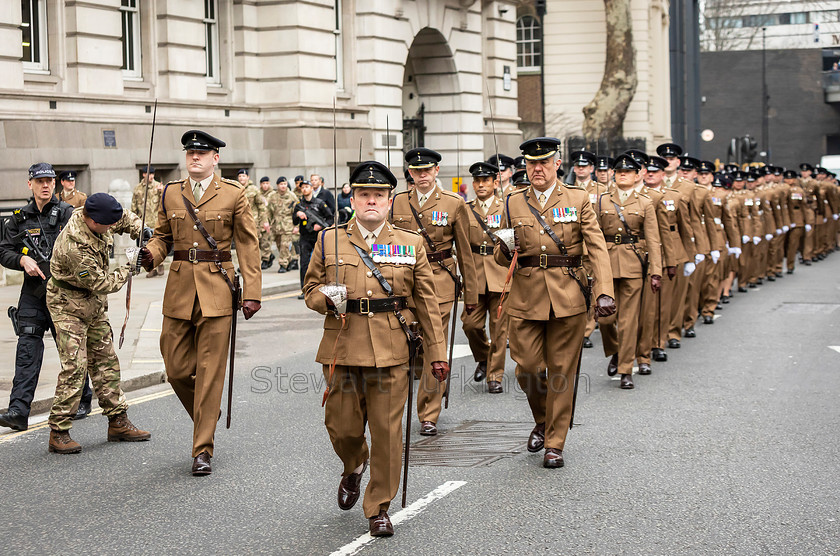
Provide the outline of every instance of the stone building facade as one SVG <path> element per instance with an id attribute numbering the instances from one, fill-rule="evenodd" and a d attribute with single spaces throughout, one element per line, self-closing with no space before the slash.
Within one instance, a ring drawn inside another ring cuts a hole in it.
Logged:
<path id="1" fill-rule="evenodd" d="M 351 167 L 361 159 L 389 160 L 393 171 L 402 176 L 402 150 L 421 143 L 444 154 L 440 175 L 444 182 L 494 152 L 493 126 L 502 152 L 513 152 L 521 139 L 517 106 L 515 12 L 504 2 L 467 0 L 309 0 L 300 2 L 241 0 L 10 0 L 0 3 L 0 72 L 5 79 L 0 94 L 0 203 L 11 206 L 26 197 L 25 170 L 32 161 L 49 161 L 59 169 L 77 169 L 80 190 L 124 192 L 136 183 L 148 157 L 153 108 L 157 99 L 157 123 L 152 161 L 162 181 L 185 176 L 179 139 L 183 131 L 197 126 L 228 142 L 219 162 L 223 176 L 233 176 L 237 168 L 251 168 L 251 178 L 321 174 L 333 185 L 333 119 L 337 149 L 337 182 L 346 181 Z"/>

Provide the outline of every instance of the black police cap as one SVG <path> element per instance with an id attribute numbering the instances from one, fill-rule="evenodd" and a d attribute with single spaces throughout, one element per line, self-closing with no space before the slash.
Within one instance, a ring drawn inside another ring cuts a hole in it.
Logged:
<path id="1" fill-rule="evenodd" d="M 697 159 L 692 157 L 685 155 L 687 156 L 680 156 L 680 164 L 679 168 L 683 170 L 697 170 L 701 162 Z"/>
<path id="2" fill-rule="evenodd" d="M 559 139 L 550 137 L 539 137 L 523 142 L 519 147 L 525 159 L 534 161 L 541 160 L 554 156 L 559 150 L 562 143 Z"/>
<path id="3" fill-rule="evenodd" d="M 597 160 L 595 155 L 589 151 L 581 150 L 574 151 L 570 154 L 571 162 L 572 166 L 581 166 L 583 167 L 592 165 L 593 167 Z"/>
<path id="4" fill-rule="evenodd" d="M 440 154 L 433 150 L 421 147 L 410 150 L 405 155 L 405 160 L 408 165 L 408 168 L 415 169 L 424 169 L 433 167 L 438 165 L 442 158 Z"/>
<path id="5" fill-rule="evenodd" d="M 684 153 L 682 147 L 675 143 L 665 143 L 660 145 L 655 149 L 658 155 L 664 158 L 674 157 L 678 157 Z"/>
<path id="6" fill-rule="evenodd" d="M 476 162 L 469 167 L 469 172 L 474 178 L 485 177 L 496 177 L 500 169 L 491 163 L 487 162 Z"/>
<path id="7" fill-rule="evenodd" d="M 226 143 L 200 130 L 189 130 L 182 135 L 181 142 L 185 150 L 206 151 L 214 151 L 218 152 L 220 148 L 226 146 Z"/>
<path id="8" fill-rule="evenodd" d="M 359 164 L 352 172 L 350 178 L 350 184 L 351 188 L 358 188 L 365 187 L 393 189 L 397 184 L 397 179 L 389 169 L 382 163 L 375 161 L 366 161 Z"/>
<path id="9" fill-rule="evenodd" d="M 634 157 L 627 153 L 623 153 L 617 157 L 613 165 L 613 169 L 617 171 L 622 170 L 630 170 L 638 172 L 642 167 L 641 165 Z"/>
<path id="10" fill-rule="evenodd" d="M 646 166 L 647 170 L 652 172 L 659 171 L 663 171 L 668 166 L 668 162 L 664 158 L 657 156 L 651 156 Z"/>
<path id="11" fill-rule="evenodd" d="M 110 225 L 119 221 L 123 214 L 123 209 L 119 202 L 112 196 L 106 193 L 95 193 L 87 198 L 84 205 L 85 212 L 95 223 L 103 225 Z"/>
<path id="12" fill-rule="evenodd" d="M 706 160 L 702 160 L 698 166 L 698 172 L 705 173 L 713 173 L 717 170 L 714 162 Z"/>
<path id="13" fill-rule="evenodd" d="M 54 168 L 49 163 L 41 162 L 30 165 L 28 173 L 29 175 L 29 179 L 35 179 L 44 177 L 48 177 L 55 178 L 56 174 Z"/>
<path id="14" fill-rule="evenodd" d="M 513 184 L 518 186 L 525 185 L 531 185 L 527 175 L 526 170 L 520 169 L 515 172 L 512 176 L 511 180 Z"/>
<path id="15" fill-rule="evenodd" d="M 499 171 L 503 171 L 514 166 L 515 161 L 512 157 L 501 154 L 494 154 L 485 161 L 492 165 L 497 167 Z"/>

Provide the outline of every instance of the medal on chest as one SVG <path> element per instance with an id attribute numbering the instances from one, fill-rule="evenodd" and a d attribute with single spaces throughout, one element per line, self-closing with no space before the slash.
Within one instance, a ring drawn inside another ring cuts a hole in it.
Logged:
<path id="1" fill-rule="evenodd" d="M 752 198 L 749 198 L 745 199 L 745 206 L 754 206 L 754 203 Z"/>
<path id="2" fill-rule="evenodd" d="M 663 199 L 663 203 L 666 209 L 666 211 L 674 211 L 676 210 L 675 201 L 672 199 Z"/>
<path id="3" fill-rule="evenodd" d="M 487 223 L 489 228 L 500 228 L 501 224 L 501 215 L 487 215 Z"/>
<path id="4" fill-rule="evenodd" d="M 399 245 L 373 244 L 371 247 L 372 260 L 377 263 L 408 264 L 412 265 L 416 263 L 416 251 L 414 246 L 408 245 Z"/>
<path id="5" fill-rule="evenodd" d="M 565 207 L 561 209 L 555 208 L 552 209 L 553 219 L 555 223 L 561 222 L 565 223 L 577 221 L 577 207 Z"/>
<path id="6" fill-rule="evenodd" d="M 711 197 L 713 205 L 720 206 L 722 205 L 721 200 L 720 198 L 716 197 Z"/>
<path id="7" fill-rule="evenodd" d="M 448 212 L 438 211 L 432 211 L 432 225 L 439 226 L 448 226 Z"/>
<path id="8" fill-rule="evenodd" d="M 590 204 L 595 205 L 597 202 L 597 194 L 591 193 L 589 195 L 590 200 Z"/>
<path id="9" fill-rule="evenodd" d="M 791 200 L 796 200 L 800 201 L 803 200 L 803 197 L 801 193 L 792 193 L 791 196 Z"/>

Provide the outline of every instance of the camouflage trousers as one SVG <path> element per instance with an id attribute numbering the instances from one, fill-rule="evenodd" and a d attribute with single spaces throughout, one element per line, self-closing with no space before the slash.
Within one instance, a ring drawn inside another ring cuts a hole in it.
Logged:
<path id="1" fill-rule="evenodd" d="M 271 247 L 272 243 L 273 235 L 271 231 L 266 231 L 261 229 L 259 232 L 259 246 L 260 250 L 261 260 L 266 261 L 270 259 L 271 253 Z"/>
<path id="2" fill-rule="evenodd" d="M 107 297 L 95 295 L 87 296 L 79 292 L 64 290 L 50 283 L 47 292 L 47 302 L 56 330 L 56 342 L 62 369 L 59 375 L 53 404 L 48 421 L 51 429 L 65 431 L 72 427 L 72 418 L 78 409 L 87 370 L 104 415 L 109 416 L 124 413 L 128 406 L 121 387 L 120 366 L 113 346 L 113 334 L 107 315 Z"/>
<path id="3" fill-rule="evenodd" d="M 278 259 L 280 266 L 287 266 L 293 260 L 297 260 L 299 256 L 294 247 L 293 243 L 294 239 L 294 235 L 290 233 L 275 233 L 275 241 L 279 252 Z"/>

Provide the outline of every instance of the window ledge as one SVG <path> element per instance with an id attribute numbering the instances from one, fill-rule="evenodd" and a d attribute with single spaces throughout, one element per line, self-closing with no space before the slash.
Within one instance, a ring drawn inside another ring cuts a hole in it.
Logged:
<path id="1" fill-rule="evenodd" d="M 124 78 L 124 89 L 133 90 L 151 90 L 151 84 L 147 82 L 140 80 L 134 79 Z"/>
<path id="2" fill-rule="evenodd" d="M 53 75 L 48 72 L 38 72 L 36 73 L 30 70 L 24 72 L 24 82 L 30 82 L 45 83 L 56 84 L 60 81 L 58 77 Z"/>

